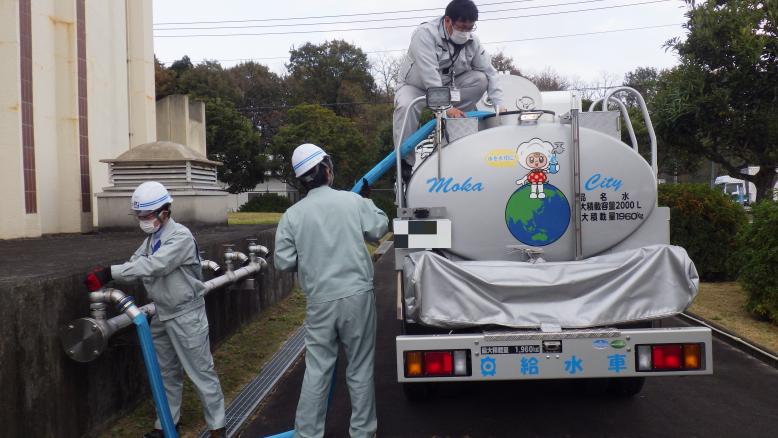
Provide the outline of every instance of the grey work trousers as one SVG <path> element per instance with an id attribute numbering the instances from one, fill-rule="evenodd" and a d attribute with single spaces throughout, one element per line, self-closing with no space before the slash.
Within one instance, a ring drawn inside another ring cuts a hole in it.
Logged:
<path id="1" fill-rule="evenodd" d="M 409 84 L 404 84 L 396 90 L 394 101 L 395 108 L 393 115 L 393 137 L 395 148 L 418 129 L 420 115 L 425 103 L 422 99 L 411 107 L 411 102 L 415 99 L 426 94 L 425 90 Z M 461 94 L 461 101 L 453 105 L 457 108 L 465 112 L 474 110 L 477 103 L 487 90 L 488 80 L 483 72 L 472 70 L 455 77 L 455 83 Z M 404 158 L 411 166 L 415 161 L 415 154 L 410 153 Z M 403 123 L 407 109 L 408 116 Z"/>
<path id="2" fill-rule="evenodd" d="M 151 321 L 151 333 L 173 421 L 179 424 L 183 385 L 183 377 L 182 368 L 193 383 L 202 404 L 205 420 L 209 429 L 214 430 L 225 426 L 224 398 L 215 369 L 209 343 L 209 328 L 204 305 L 177 317 L 161 322 L 156 314 Z M 161 429 L 160 421 L 158 417 L 154 428 Z"/>
<path id="3" fill-rule="evenodd" d="M 373 437 L 377 429 L 374 383 L 374 357 L 376 321 L 374 292 L 371 291 L 332 301 L 307 306 L 305 324 L 306 334 L 305 338 L 306 350 L 305 359 L 306 367 L 295 422 L 295 438 L 323 437 L 325 420 L 332 377 L 338 353 L 338 340 L 342 342 L 347 360 L 346 377 L 352 408 L 349 433 L 352 438 Z"/>

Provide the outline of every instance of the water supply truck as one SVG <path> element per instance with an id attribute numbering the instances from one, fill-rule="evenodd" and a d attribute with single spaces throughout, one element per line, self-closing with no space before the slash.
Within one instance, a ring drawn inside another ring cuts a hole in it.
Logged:
<path id="1" fill-rule="evenodd" d="M 584 379 L 604 383 L 612 394 L 637 395 L 647 377 L 705 375 L 713 373 L 711 333 L 709 328 L 688 326 L 666 327 L 668 318 L 683 313 L 697 294 L 700 278 L 684 248 L 670 245 L 669 208 L 657 206 L 657 143 L 644 100 L 633 88 L 614 88 L 583 113 L 580 98 L 575 92 L 542 93 L 524 77 L 500 75 L 507 108 L 500 114 L 485 97 L 467 118 L 447 119 L 442 114 L 451 104 L 448 88 L 430 89 L 423 98 L 436 117 L 416 131 L 365 178 L 371 184 L 385 171 L 396 167 L 397 219 L 393 220 L 397 314 L 403 333 L 396 337 L 397 378 L 410 399 L 427 396 L 432 385 L 450 382 L 503 380 Z M 627 109 L 619 96 L 632 95 L 640 108 L 651 139 L 649 161 L 640 155 Z M 400 159 L 409 154 L 417 154 L 411 176 L 403 181 Z M 631 145 L 621 141 L 621 129 L 628 130 Z"/>

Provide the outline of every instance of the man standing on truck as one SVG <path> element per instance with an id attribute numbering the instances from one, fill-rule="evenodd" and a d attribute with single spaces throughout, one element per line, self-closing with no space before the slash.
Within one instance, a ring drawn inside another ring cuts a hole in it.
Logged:
<path id="1" fill-rule="evenodd" d="M 343 344 L 347 359 L 347 381 L 352 407 L 349 433 L 351 437 L 372 437 L 376 434 L 377 425 L 373 376 L 376 320 L 373 287 L 373 266 L 364 240 L 377 241 L 387 232 L 388 217 L 366 197 L 369 191 L 366 184 L 361 197 L 354 193 L 331 189 L 334 173 L 332 161 L 323 149 L 313 144 L 302 144 L 293 151 L 292 164 L 295 174 L 307 191 L 306 197 L 288 209 L 281 218 L 276 233 L 274 263 L 278 270 L 297 271 L 301 287 L 307 298 L 305 326 L 306 368 L 295 419 L 295 437 L 323 437 L 329 390 L 338 352 L 338 339 Z"/>
<path id="2" fill-rule="evenodd" d="M 171 216 L 172 196 L 160 182 L 150 181 L 139 185 L 132 195 L 131 206 L 141 229 L 148 235 L 127 263 L 108 267 L 98 266 L 88 272 L 84 282 L 90 291 L 99 290 L 112 280 L 126 283 L 141 280 L 157 310 L 150 323 L 151 333 L 173 421 L 179 424 L 183 386 L 183 369 L 192 381 L 202 403 L 206 422 L 212 437 L 225 437 L 225 421 L 224 398 L 214 366 L 209 339 L 209 326 L 206 314 L 204 297 L 206 287 L 202 281 L 201 264 L 195 240 L 189 229 L 173 220 Z M 146 438 L 160 438 L 164 436 L 159 418 L 153 430 L 143 436 Z"/>
<path id="3" fill-rule="evenodd" d="M 471 0 L 452 0 L 446 8 L 444 16 L 429 22 L 423 23 L 414 31 L 407 54 L 403 60 L 398 73 L 398 83 L 395 93 L 395 107 L 393 117 L 393 132 L 395 148 L 417 129 L 424 102 L 418 102 L 411 107 L 411 102 L 418 97 L 424 96 L 429 87 L 449 86 L 451 90 L 453 107 L 446 111 L 446 115 L 451 118 L 464 117 L 464 112 L 473 110 L 476 104 L 486 91 L 495 109 L 500 108 L 502 103 L 502 91 L 497 83 L 497 72 L 491 63 L 491 59 L 474 33 L 479 10 Z M 410 175 L 410 171 L 415 161 L 415 154 L 410 154 L 403 160 L 403 179 Z M 408 115 L 405 125 L 403 121 L 407 110 Z"/>

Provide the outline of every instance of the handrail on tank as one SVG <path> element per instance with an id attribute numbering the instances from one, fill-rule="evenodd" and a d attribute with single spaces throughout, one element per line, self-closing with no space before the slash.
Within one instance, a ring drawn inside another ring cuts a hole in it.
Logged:
<path id="1" fill-rule="evenodd" d="M 657 157 L 657 142 L 655 133 L 645 101 L 641 94 L 638 91 L 631 87 L 621 86 L 609 90 L 603 98 L 603 105 L 604 110 L 607 106 L 606 102 L 610 101 L 610 98 L 617 93 L 625 92 L 634 96 L 638 102 L 640 107 L 649 136 L 651 145 L 651 165 L 655 178 L 658 174 Z"/>
<path id="2" fill-rule="evenodd" d="M 609 98 L 609 103 L 616 103 L 620 110 L 621 114 L 625 121 L 630 139 L 631 144 L 635 152 L 639 153 L 638 143 L 636 137 L 633 126 L 626 107 L 622 101 L 614 97 Z M 588 112 L 593 112 L 595 107 L 604 100 L 601 98 L 594 101 L 590 106 Z"/>

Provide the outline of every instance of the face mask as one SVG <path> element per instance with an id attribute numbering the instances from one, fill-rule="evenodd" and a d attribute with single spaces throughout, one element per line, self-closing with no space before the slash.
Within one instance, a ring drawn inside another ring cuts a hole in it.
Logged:
<path id="1" fill-rule="evenodd" d="M 452 28 L 452 33 L 450 37 L 452 42 L 459 45 L 464 44 L 470 39 L 471 32 L 458 31 L 458 30 Z"/>
<path id="2" fill-rule="evenodd" d="M 143 220 L 139 221 L 139 226 L 145 233 L 150 234 L 151 234 L 159 230 L 160 226 L 160 225 L 156 224 L 156 219 L 151 219 L 147 220 Z"/>

